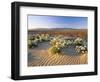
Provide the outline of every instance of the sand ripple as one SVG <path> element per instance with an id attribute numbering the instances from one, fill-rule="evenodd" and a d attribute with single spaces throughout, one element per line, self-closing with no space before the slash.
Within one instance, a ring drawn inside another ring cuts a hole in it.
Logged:
<path id="1" fill-rule="evenodd" d="M 30 52 L 33 54 L 28 54 L 32 56 L 32 57 L 31 61 L 28 61 L 28 66 L 47 66 L 62 65 L 68 65 L 83 64 L 87 64 L 88 63 L 87 59 L 88 61 L 87 56 L 87 54 L 76 55 L 74 56 L 59 54 L 51 54 L 47 51 L 42 51 L 44 50 L 39 51 L 39 52 L 35 50 L 35 52 L 33 51 Z"/>

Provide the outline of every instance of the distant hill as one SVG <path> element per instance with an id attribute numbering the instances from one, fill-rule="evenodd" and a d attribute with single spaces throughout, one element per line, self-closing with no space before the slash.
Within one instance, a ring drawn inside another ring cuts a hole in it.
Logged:
<path id="1" fill-rule="evenodd" d="M 43 28 L 39 29 L 34 29 L 28 30 L 28 33 L 31 34 L 36 34 L 36 33 L 40 34 L 44 34 L 57 35 L 62 35 L 70 37 L 77 37 L 86 38 L 88 33 L 88 29 L 79 29 L 65 28 L 56 28 L 48 29 Z"/>
<path id="2" fill-rule="evenodd" d="M 72 30 L 87 30 L 85 29 L 79 29 L 67 28 L 38 28 L 36 29 L 29 29 L 29 31 L 59 31 Z"/>

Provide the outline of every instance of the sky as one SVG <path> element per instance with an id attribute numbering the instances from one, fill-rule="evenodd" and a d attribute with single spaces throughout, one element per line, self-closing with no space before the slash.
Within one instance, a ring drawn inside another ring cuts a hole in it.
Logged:
<path id="1" fill-rule="evenodd" d="M 28 29 L 35 29 L 39 28 L 37 29 L 42 28 L 49 28 L 47 29 L 52 28 L 65 28 L 80 29 L 87 29 L 88 19 L 87 17 L 77 17 L 63 16 L 47 16 L 43 15 L 45 16 L 41 15 L 28 15 Z"/>

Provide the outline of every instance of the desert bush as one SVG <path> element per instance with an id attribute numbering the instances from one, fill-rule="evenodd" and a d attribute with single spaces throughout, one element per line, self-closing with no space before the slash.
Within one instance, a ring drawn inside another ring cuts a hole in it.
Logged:
<path id="1" fill-rule="evenodd" d="M 60 49 L 56 47 L 52 46 L 54 47 L 50 47 L 49 50 L 52 54 L 59 54 L 60 53 Z"/>
<path id="2" fill-rule="evenodd" d="M 29 35 L 28 38 L 30 40 L 34 40 L 35 38 L 35 36 L 33 35 Z"/>
<path id="3" fill-rule="evenodd" d="M 83 45 L 83 40 L 80 38 L 76 38 L 74 41 L 75 44 L 80 46 Z"/>
<path id="4" fill-rule="evenodd" d="M 32 48 L 38 46 L 38 39 L 33 39 L 35 40 L 28 40 L 28 48 Z"/>
<path id="5" fill-rule="evenodd" d="M 33 48 L 34 47 L 38 46 L 38 39 L 36 39 L 32 41 Z"/>
<path id="6" fill-rule="evenodd" d="M 67 42 L 63 39 L 62 39 L 60 44 L 62 49 L 63 48 L 67 45 Z"/>
<path id="7" fill-rule="evenodd" d="M 38 43 L 41 42 L 45 41 L 49 41 L 49 37 L 50 38 L 48 34 L 36 34 L 34 35 L 29 35 L 28 38 L 28 47 L 30 48 L 38 46 Z"/>
<path id="8" fill-rule="evenodd" d="M 32 48 L 32 41 L 30 40 L 28 40 L 28 48 Z"/>
<path id="9" fill-rule="evenodd" d="M 42 41 L 49 41 L 50 39 L 49 34 L 41 34 L 40 38 L 41 38 Z"/>
<path id="10" fill-rule="evenodd" d="M 56 53 L 60 53 L 61 49 L 65 47 L 66 46 L 66 42 L 65 39 L 60 36 L 56 37 L 54 37 L 50 42 L 51 47 L 52 46 L 49 50 L 50 52 L 55 54 Z"/>
<path id="11" fill-rule="evenodd" d="M 51 46 L 56 46 L 54 47 L 62 48 L 66 46 L 66 41 L 60 36 L 56 37 L 54 37 L 50 42 Z"/>
<path id="12" fill-rule="evenodd" d="M 38 42 L 42 42 L 43 41 L 40 35 L 38 40 L 40 41 Z"/>
<path id="13" fill-rule="evenodd" d="M 87 53 L 87 47 L 85 46 L 76 46 L 76 49 L 75 47 L 76 52 L 81 53 L 83 53 L 83 55 L 86 51 Z"/>
<path id="14" fill-rule="evenodd" d="M 49 41 L 50 40 L 50 36 L 51 35 L 47 34 L 45 36 L 45 41 Z"/>
<path id="15" fill-rule="evenodd" d="M 66 45 L 70 45 L 73 44 L 73 41 L 69 40 L 66 40 Z"/>

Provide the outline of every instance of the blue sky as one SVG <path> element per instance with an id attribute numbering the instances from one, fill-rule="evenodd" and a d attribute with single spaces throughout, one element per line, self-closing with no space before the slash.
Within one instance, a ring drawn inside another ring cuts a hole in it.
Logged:
<path id="1" fill-rule="evenodd" d="M 28 15 L 28 29 L 44 28 L 66 28 L 81 29 L 87 29 L 88 19 L 87 17 L 77 17 L 63 16 L 49 16 L 35 15 Z"/>

